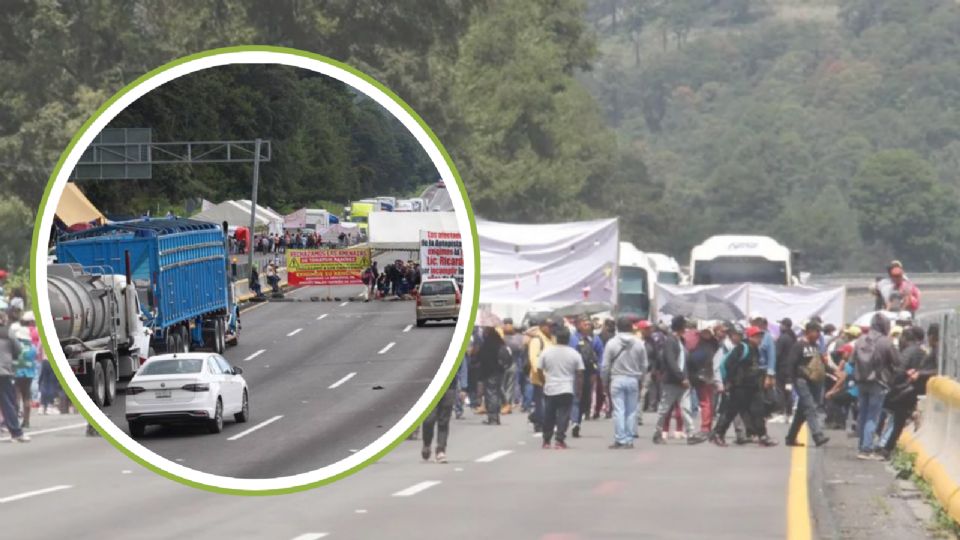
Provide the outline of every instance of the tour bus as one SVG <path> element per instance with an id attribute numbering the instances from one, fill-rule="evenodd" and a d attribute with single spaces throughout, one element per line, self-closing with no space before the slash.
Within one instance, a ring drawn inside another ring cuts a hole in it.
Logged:
<path id="1" fill-rule="evenodd" d="M 619 272 L 617 296 L 617 314 L 632 314 L 644 319 L 649 319 L 655 290 L 656 272 L 647 255 L 628 242 L 620 242 L 619 255 Z"/>
<path id="2" fill-rule="evenodd" d="M 726 284 L 733 283 L 760 283 L 792 286 L 796 282 L 793 275 L 791 250 L 769 237 L 761 236 L 719 235 L 710 238 L 692 249 L 690 262 L 691 284 L 696 285 Z"/>
<path id="3" fill-rule="evenodd" d="M 679 264 L 677 260 L 665 254 L 659 253 L 648 253 L 647 256 L 656 271 L 656 281 L 660 283 L 674 285 L 680 285 L 683 280 Z"/>

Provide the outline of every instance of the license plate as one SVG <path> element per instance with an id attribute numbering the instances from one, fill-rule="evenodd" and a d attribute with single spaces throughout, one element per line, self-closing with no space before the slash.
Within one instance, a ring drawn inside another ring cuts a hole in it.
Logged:
<path id="1" fill-rule="evenodd" d="M 155 392 L 155 397 L 158 398 L 170 398 L 172 394 L 172 390 L 159 390 Z"/>
<path id="2" fill-rule="evenodd" d="M 436 301 L 432 303 L 432 306 L 435 307 L 445 306 L 447 302 L 443 301 Z"/>

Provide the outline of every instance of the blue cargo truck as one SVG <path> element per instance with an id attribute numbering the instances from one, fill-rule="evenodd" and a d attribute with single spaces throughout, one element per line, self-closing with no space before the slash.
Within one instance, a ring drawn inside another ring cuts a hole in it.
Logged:
<path id="1" fill-rule="evenodd" d="M 130 276 L 136 287 L 145 324 L 151 331 L 150 353 L 169 352 L 186 352 L 196 349 L 209 349 L 222 354 L 228 343 L 237 344 L 240 332 L 239 311 L 234 283 L 228 272 L 227 233 L 222 227 L 209 223 L 186 219 L 147 219 L 115 223 L 59 237 L 56 246 L 57 263 L 77 263 L 83 267 L 103 269 L 108 273 Z"/>

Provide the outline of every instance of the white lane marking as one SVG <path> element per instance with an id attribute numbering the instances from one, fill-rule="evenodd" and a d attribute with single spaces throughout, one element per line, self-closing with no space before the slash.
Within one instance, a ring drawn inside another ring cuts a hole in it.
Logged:
<path id="1" fill-rule="evenodd" d="M 297 536 L 292 540 L 317 540 L 325 537 L 330 534 L 325 532 L 321 532 L 319 533 L 307 533 Z"/>
<path id="2" fill-rule="evenodd" d="M 129 470 L 123 470 L 122 469 L 121 474 L 127 475 L 132 474 L 133 471 Z"/>
<path id="3" fill-rule="evenodd" d="M 329 315 L 327 314 L 323 314 L 319 316 L 318 315 L 317 320 L 321 320 L 327 317 Z"/>
<path id="4" fill-rule="evenodd" d="M 392 496 L 397 497 L 407 497 L 412 496 L 441 483 L 441 481 L 424 481 L 394 493 Z"/>
<path id="5" fill-rule="evenodd" d="M 329 386 L 328 389 L 333 389 L 343 384 L 352 378 L 358 373 L 352 372 L 342 378 Z"/>
<path id="6" fill-rule="evenodd" d="M 390 342 L 390 343 L 378 352 L 378 354 L 384 354 L 392 348 L 395 344 L 395 342 Z"/>
<path id="7" fill-rule="evenodd" d="M 486 455 L 479 458 L 474 461 L 480 463 L 486 463 L 491 462 L 502 457 L 512 453 L 512 450 L 499 450 Z"/>
<path id="8" fill-rule="evenodd" d="M 357 514 L 366 514 L 368 511 L 365 509 L 356 509 L 355 512 Z"/>
<path id="9" fill-rule="evenodd" d="M 302 331 L 302 328 L 298 328 L 292 331 L 287 334 L 287 337 L 291 337 L 297 334 Z"/>
<path id="10" fill-rule="evenodd" d="M 464 469 L 461 467 L 457 467 L 453 469 L 455 470 L 453 471 L 458 472 L 462 472 Z"/>
<path id="11" fill-rule="evenodd" d="M 411 324 L 405 327 L 403 331 L 405 333 L 410 331 L 413 325 Z"/>
<path id="12" fill-rule="evenodd" d="M 0 498 L 0 504 L 2 504 L 24 499 L 31 497 L 72 488 L 72 485 L 59 485 L 51 487 L 32 491 L 31 491 L 9 496 L 4 498 Z"/>
<path id="13" fill-rule="evenodd" d="M 261 349 L 252 354 L 243 360 L 244 361 L 249 361 L 257 357 L 266 351 L 266 349 Z"/>
<path id="14" fill-rule="evenodd" d="M 27 434 L 32 437 L 33 436 L 49 433 L 74 429 L 87 426 L 87 423 L 77 423 L 59 427 L 42 430 L 34 431 L 28 431 Z"/>
<path id="15" fill-rule="evenodd" d="M 228 438 L 227 441 L 233 441 L 245 436 L 282 418 L 284 415 L 277 415 L 238 434 Z"/>
<path id="16" fill-rule="evenodd" d="M 342 303 L 341 302 L 340 307 L 344 307 L 344 306 L 348 305 L 349 301 L 346 301 Z"/>

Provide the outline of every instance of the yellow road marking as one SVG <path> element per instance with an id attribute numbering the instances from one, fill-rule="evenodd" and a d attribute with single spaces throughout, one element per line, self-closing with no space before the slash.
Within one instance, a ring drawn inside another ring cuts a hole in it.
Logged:
<path id="1" fill-rule="evenodd" d="M 787 540 L 812 540 L 812 533 L 808 492 L 807 451 L 807 446 L 791 448 L 791 466 L 788 484 L 787 511 Z M 807 428 L 804 424 L 799 433 L 797 439 L 807 444 Z"/>

